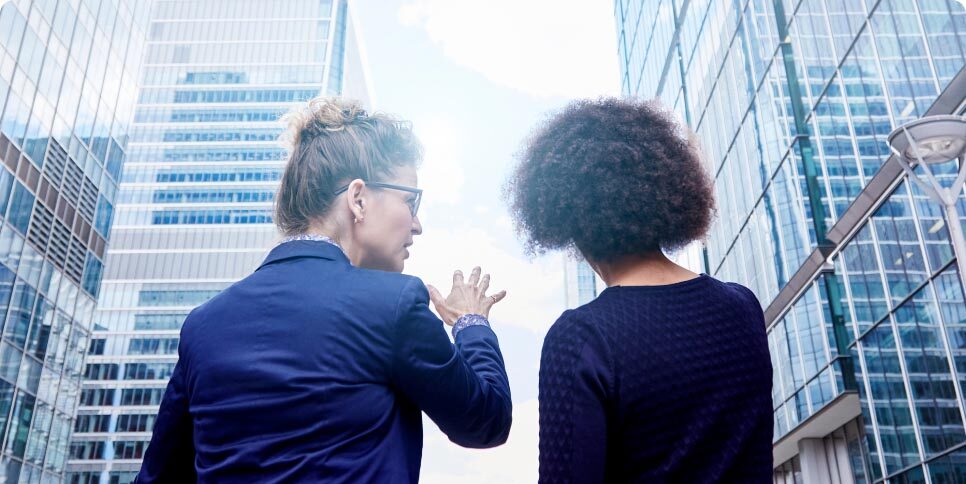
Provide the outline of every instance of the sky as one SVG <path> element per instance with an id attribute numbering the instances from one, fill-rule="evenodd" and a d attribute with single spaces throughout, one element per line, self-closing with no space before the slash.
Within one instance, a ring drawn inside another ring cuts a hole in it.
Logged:
<path id="1" fill-rule="evenodd" d="M 447 292 L 455 268 L 468 273 L 476 264 L 492 275 L 491 292 L 507 289 L 508 296 L 491 310 L 490 321 L 500 340 L 513 394 L 514 422 L 508 443 L 498 448 L 486 450 L 462 449 L 451 442 L 426 418 L 421 481 L 425 483 L 531 483 L 537 480 L 537 374 L 543 335 L 564 309 L 564 254 L 555 253 L 533 258 L 524 253 L 522 240 L 516 235 L 502 195 L 505 181 L 527 136 L 538 123 L 573 99 L 619 94 L 619 74 L 613 2 L 602 0 L 350 0 L 350 6 L 363 48 L 374 110 L 392 113 L 411 121 L 425 148 L 425 159 L 419 171 L 419 185 L 425 190 L 420 215 L 424 233 L 416 238 L 405 271 Z"/>

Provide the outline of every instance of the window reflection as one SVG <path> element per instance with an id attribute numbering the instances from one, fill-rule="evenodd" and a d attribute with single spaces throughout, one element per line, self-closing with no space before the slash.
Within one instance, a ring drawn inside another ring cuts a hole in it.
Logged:
<path id="1" fill-rule="evenodd" d="M 900 338 L 903 356 L 925 453 L 927 457 L 943 451 L 966 439 L 962 417 L 959 410 L 959 399 L 950 368 L 950 362 L 946 349 L 938 310 L 932 288 L 927 286 L 920 290 L 895 311 L 895 319 Z"/>

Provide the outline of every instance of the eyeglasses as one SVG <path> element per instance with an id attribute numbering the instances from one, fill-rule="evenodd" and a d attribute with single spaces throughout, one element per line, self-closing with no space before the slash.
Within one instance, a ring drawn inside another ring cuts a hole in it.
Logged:
<path id="1" fill-rule="evenodd" d="M 423 190 L 417 188 L 378 182 L 365 182 L 366 186 L 373 188 L 389 189 L 402 191 L 414 194 L 416 196 L 407 202 L 412 217 L 415 218 L 417 214 L 420 204 Z M 334 191 L 333 195 L 337 196 L 347 191 L 349 186 L 348 184 Z"/>

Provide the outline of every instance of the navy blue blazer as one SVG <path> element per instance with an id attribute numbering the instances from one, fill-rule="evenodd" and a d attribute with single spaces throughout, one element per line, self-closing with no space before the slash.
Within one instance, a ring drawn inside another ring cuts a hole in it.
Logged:
<path id="1" fill-rule="evenodd" d="M 506 371 L 495 333 L 487 326 L 471 326 L 461 331 L 452 345 L 441 321 L 430 310 L 427 289 L 415 276 L 354 268 L 339 248 L 322 241 L 292 241 L 277 246 L 255 272 L 191 312 L 181 331 L 179 359 L 165 393 L 137 482 L 348 482 L 417 483 L 422 450 L 421 410 L 425 412 L 453 442 L 466 447 L 488 448 L 506 442 L 511 424 L 511 399 Z"/>

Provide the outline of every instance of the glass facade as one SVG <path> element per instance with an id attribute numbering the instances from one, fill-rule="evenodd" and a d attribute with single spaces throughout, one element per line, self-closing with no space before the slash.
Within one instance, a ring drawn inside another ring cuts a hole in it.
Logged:
<path id="1" fill-rule="evenodd" d="M 354 43 L 345 0 L 226 0 L 184 1 L 155 0 L 151 10 L 141 79 L 131 131 L 131 140 L 114 211 L 114 226 L 91 336 L 68 464 L 69 483 L 124 483 L 132 480 L 149 441 L 157 409 L 177 357 L 179 331 L 187 312 L 253 271 L 280 237 L 272 223 L 272 203 L 287 154 L 277 139 L 283 128 L 277 118 L 294 106 L 322 93 L 354 95 Z"/>
<path id="2" fill-rule="evenodd" d="M 706 244 L 707 273 L 744 284 L 755 292 L 764 307 L 774 370 L 775 450 L 800 437 L 798 430 L 815 425 L 850 395 L 857 396 L 856 416 L 825 436 L 845 435 L 846 462 L 855 482 L 966 482 L 965 372 L 966 368 L 966 311 L 961 280 L 941 207 L 896 169 L 885 137 L 897 126 L 928 114 L 962 114 L 964 107 L 966 51 L 966 8 L 954 0 L 730 0 L 615 0 L 623 94 L 660 100 L 698 134 L 715 187 L 719 212 Z M 794 454 L 821 446 L 801 441 L 785 461 L 776 461 L 776 482 L 800 482 L 816 475 L 810 461 Z M 950 185 L 958 167 L 950 162 L 938 178 Z"/>
<path id="3" fill-rule="evenodd" d="M 572 259 L 566 255 L 563 262 L 564 266 L 565 308 L 574 308 L 585 304 L 596 298 L 603 284 L 588 263 L 582 260 L 578 261 Z"/>
<path id="4" fill-rule="evenodd" d="M 63 482 L 69 441 L 80 394 L 84 353 L 88 345 L 95 302 L 98 295 L 121 168 L 128 151 L 129 125 L 135 101 L 138 71 L 143 52 L 148 12 L 143 2 L 132 0 L 18 0 L 0 3 L 0 235 L 0 480 L 7 482 Z"/>

